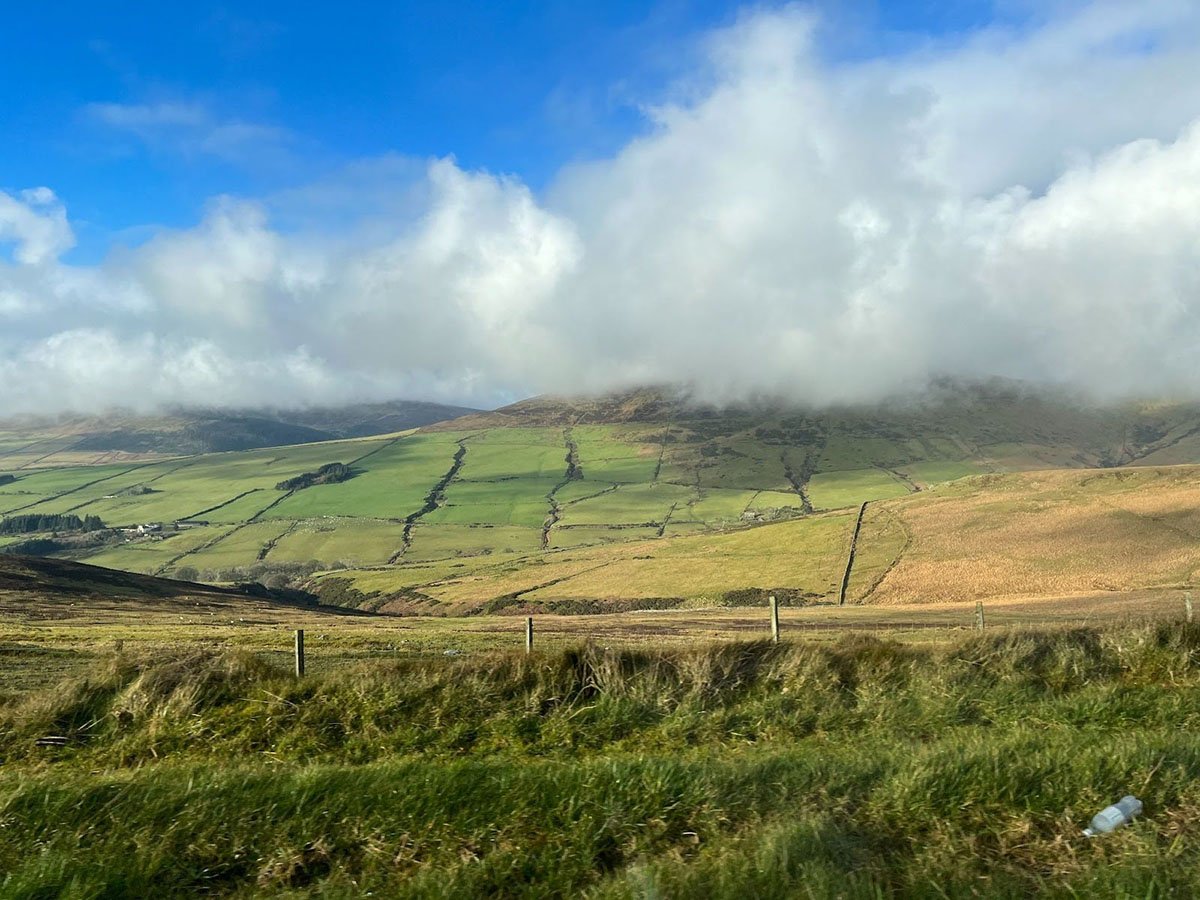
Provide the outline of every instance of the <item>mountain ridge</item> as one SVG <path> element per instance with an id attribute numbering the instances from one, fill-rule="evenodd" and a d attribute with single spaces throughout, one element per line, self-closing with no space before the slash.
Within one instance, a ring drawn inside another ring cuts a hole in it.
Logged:
<path id="1" fill-rule="evenodd" d="M 773 430 L 784 444 L 801 433 L 859 432 L 861 436 L 905 434 L 915 441 L 934 437 L 981 446 L 997 435 L 1073 446 L 1075 454 L 1046 461 L 1051 468 L 1061 465 L 1105 468 L 1132 464 L 1147 458 L 1152 463 L 1170 463 L 1162 454 L 1183 443 L 1179 462 L 1200 461 L 1200 402 L 1185 400 L 1133 400 L 1103 404 L 1091 402 L 1076 393 L 1009 379 L 996 378 L 977 381 L 941 379 L 925 392 L 904 394 L 874 404 L 817 406 L 783 398 L 760 397 L 723 405 L 697 399 L 684 387 L 644 387 L 597 396 L 538 395 L 488 412 L 477 412 L 421 428 L 428 432 L 505 428 L 567 428 L 580 425 L 680 425 L 684 435 L 687 423 L 701 423 L 700 432 L 731 435 L 754 420 L 762 420 L 755 434 L 760 437 Z"/>
<path id="2" fill-rule="evenodd" d="M 29 450 L 32 461 L 45 464 L 65 455 L 124 458 L 155 456 L 185 456 L 207 453 L 249 450 L 395 433 L 478 412 L 471 408 L 420 401 L 400 401 L 295 409 L 251 409 L 175 408 L 153 415 L 116 410 L 102 415 L 69 414 L 53 417 L 22 417 L 0 421 L 0 432 L 12 446 L 10 450 L 0 446 L 0 470 L 5 466 L 5 457 Z"/>

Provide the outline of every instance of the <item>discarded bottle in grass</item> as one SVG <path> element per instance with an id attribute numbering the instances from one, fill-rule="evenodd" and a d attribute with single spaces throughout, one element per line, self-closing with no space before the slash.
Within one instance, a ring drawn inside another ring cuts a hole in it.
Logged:
<path id="1" fill-rule="evenodd" d="M 1143 804 L 1139 799 L 1131 795 L 1127 795 L 1117 803 L 1106 808 L 1097 814 L 1092 820 L 1089 827 L 1084 830 L 1084 834 L 1090 838 L 1100 834 L 1108 833 L 1129 822 L 1143 811 Z"/>

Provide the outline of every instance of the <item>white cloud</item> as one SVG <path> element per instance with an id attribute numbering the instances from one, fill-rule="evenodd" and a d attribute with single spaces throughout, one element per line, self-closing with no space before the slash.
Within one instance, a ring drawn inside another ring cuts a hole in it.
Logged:
<path id="1" fill-rule="evenodd" d="M 600 389 L 639 382 L 685 381 L 716 399 L 773 390 L 818 403 L 875 398 L 939 375 L 1004 375 L 1065 383 L 1107 396 L 1200 390 L 1200 266 L 1200 10 L 1189 2 L 1070 5 L 1033 31 L 981 31 L 964 44 L 931 46 L 904 57 L 829 66 L 816 51 L 812 14 L 800 6 L 753 12 L 707 39 L 706 66 L 647 107 L 647 131 L 611 158 L 568 169 L 540 199 L 517 179 L 463 170 L 452 160 L 435 160 L 413 177 L 411 163 L 389 158 L 261 202 L 217 198 L 196 228 L 167 233 L 90 269 L 60 264 L 71 230 L 54 195 L 0 196 L 0 238 L 15 245 L 12 264 L 0 263 L 0 411 L 186 402 L 231 404 L 329 402 L 352 397 L 425 396 L 484 403 L 522 392 Z M 193 127 L 190 109 L 124 110 L 107 112 L 128 128 Z M 271 219 L 281 200 L 289 221 L 304 227 L 282 231 Z"/>
<path id="2" fill-rule="evenodd" d="M 51 190 L 44 186 L 22 192 L 19 198 L 0 192 L 0 248 L 5 244 L 13 244 L 12 257 L 18 264 L 37 266 L 54 262 L 64 252 L 74 246 L 74 234 L 67 220 L 65 210 Z"/>

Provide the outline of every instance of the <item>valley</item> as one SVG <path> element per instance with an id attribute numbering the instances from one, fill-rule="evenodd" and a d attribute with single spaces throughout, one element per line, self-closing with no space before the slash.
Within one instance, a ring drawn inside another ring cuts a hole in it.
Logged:
<path id="1" fill-rule="evenodd" d="M 463 615 L 484 612 L 592 612 L 759 603 L 771 592 L 791 604 L 837 602 L 860 504 L 867 503 L 844 599 L 875 604 L 947 602 L 1189 585 L 1197 565 L 1195 504 L 1200 495 L 1200 431 L 1200 407 L 1158 405 L 1093 410 L 1055 397 L 995 385 L 955 389 L 922 404 L 817 413 L 769 406 L 713 410 L 664 391 L 638 391 L 595 400 L 541 398 L 404 432 L 271 448 L 88 465 L 12 468 L 0 489 L 0 521 L 21 517 L 74 516 L 104 523 L 102 534 L 0 534 L 0 550 L 66 557 L 120 570 L 216 583 L 260 582 L 303 589 L 335 604 L 399 614 Z"/>

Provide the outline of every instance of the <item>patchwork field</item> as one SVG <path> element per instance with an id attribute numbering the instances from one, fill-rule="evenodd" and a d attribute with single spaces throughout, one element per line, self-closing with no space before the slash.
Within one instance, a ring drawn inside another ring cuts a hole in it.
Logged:
<path id="1" fill-rule="evenodd" d="M 861 503 L 867 506 L 845 597 L 852 603 L 911 603 L 1190 585 L 1194 571 L 1191 469 L 1137 469 L 1147 459 L 1189 460 L 1200 411 L 1185 406 L 1089 410 L 1074 403 L 982 389 L 927 405 L 856 411 L 706 410 L 647 391 L 610 401 L 534 401 L 409 433 L 227 453 L 70 466 L 1 468 L 0 520 L 36 516 L 48 522 L 45 530 L 0 535 L 5 549 L 87 560 L 110 567 L 221 582 L 254 580 L 303 586 L 342 603 L 442 615 L 474 610 L 587 609 L 755 602 L 772 591 L 793 604 L 837 602 Z M 108 531 L 83 536 L 60 535 L 55 516 L 99 517 Z M 346 475 L 324 483 L 292 483 L 337 462 Z M 10 436 L 2 461 L 19 462 L 26 451 Z"/>
<path id="2" fill-rule="evenodd" d="M 867 503 L 846 598 L 849 604 L 910 604 L 1114 594 L 1146 590 L 1180 591 L 1195 585 L 1200 566 L 1200 466 L 1080 472 L 1060 471 L 978 476 L 901 498 Z M 351 603 L 390 596 L 396 609 L 453 615 L 474 609 L 587 611 L 664 605 L 681 608 L 763 602 L 772 592 L 789 604 L 836 604 L 854 530 L 857 508 L 724 532 L 703 531 L 658 538 L 644 529 L 627 541 L 600 546 L 568 546 L 548 555 L 512 554 L 426 562 L 419 566 L 326 572 L 315 580 L 337 597 L 352 589 Z"/>

